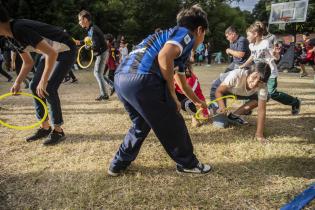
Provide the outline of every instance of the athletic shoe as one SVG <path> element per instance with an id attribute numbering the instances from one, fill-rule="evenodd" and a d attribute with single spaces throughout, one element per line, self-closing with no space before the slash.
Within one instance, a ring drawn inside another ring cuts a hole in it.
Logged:
<path id="1" fill-rule="evenodd" d="M 180 174 L 184 173 L 201 174 L 205 174 L 211 171 L 211 169 L 212 169 L 210 165 L 203 164 L 199 162 L 196 167 L 192 168 L 188 169 L 190 168 L 185 168 L 181 166 L 177 165 L 176 164 L 176 169 L 177 173 L 182 173 Z"/>
<path id="2" fill-rule="evenodd" d="M 97 101 L 105 100 L 108 100 L 110 98 L 107 96 L 100 96 L 95 99 Z"/>
<path id="3" fill-rule="evenodd" d="M 292 112 L 291 110 L 292 115 L 298 115 L 300 112 L 301 100 L 297 98 L 296 98 L 298 102 L 296 103 L 298 104 L 292 105 Z"/>
<path id="4" fill-rule="evenodd" d="M 27 138 L 26 139 L 27 142 L 30 142 L 38 140 L 45 137 L 49 136 L 49 135 L 51 132 L 51 128 L 50 126 L 48 130 L 47 130 L 43 128 L 39 128 L 33 135 Z"/>
<path id="5" fill-rule="evenodd" d="M 68 77 L 65 77 L 63 82 L 65 83 L 69 81 L 70 79 L 70 77 L 66 76 Z"/>
<path id="6" fill-rule="evenodd" d="M 49 135 L 47 139 L 43 142 L 43 145 L 47 146 L 52 145 L 54 145 L 65 139 L 65 135 L 63 131 L 62 132 L 58 132 L 54 130 L 49 134 Z"/>
<path id="7" fill-rule="evenodd" d="M 11 77 L 10 77 L 7 82 L 12 82 L 13 78 Z"/>
<path id="8" fill-rule="evenodd" d="M 113 87 L 111 87 L 110 90 L 110 96 L 112 96 L 115 92 L 115 88 Z"/>
<path id="9" fill-rule="evenodd" d="M 308 77 L 308 74 L 306 73 L 302 73 L 301 75 L 300 73 L 300 78 L 304 77 Z"/>
<path id="10" fill-rule="evenodd" d="M 74 78 L 76 79 L 74 79 L 69 83 L 74 83 L 78 82 L 78 79 Z"/>
<path id="11" fill-rule="evenodd" d="M 232 113 L 230 113 L 227 117 L 229 122 L 233 124 L 241 125 L 245 125 L 249 123 L 243 119 L 239 116 L 236 115 Z"/>
<path id="12" fill-rule="evenodd" d="M 111 176 L 116 177 L 122 174 L 125 170 L 126 169 L 119 169 L 121 170 L 115 169 L 111 164 L 110 167 L 108 169 L 107 173 Z"/>

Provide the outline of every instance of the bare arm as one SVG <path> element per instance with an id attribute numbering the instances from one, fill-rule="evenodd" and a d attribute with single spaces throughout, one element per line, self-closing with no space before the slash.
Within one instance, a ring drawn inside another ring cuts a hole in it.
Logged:
<path id="1" fill-rule="evenodd" d="M 229 48 L 227 50 L 226 48 L 226 53 L 233 56 L 233 57 L 242 58 L 244 58 L 242 57 L 246 54 L 244 53 L 246 52 L 233 50 Z"/>
<path id="2" fill-rule="evenodd" d="M 37 89 L 36 91 L 38 95 L 39 96 L 43 98 L 45 97 L 45 94 L 47 94 L 46 89 L 48 82 L 49 77 L 52 71 L 54 66 L 57 59 L 58 54 L 44 39 L 37 44 L 36 49 L 40 50 L 45 56 L 45 65 L 43 73 L 40 81 L 37 87 Z"/>
<path id="3" fill-rule="evenodd" d="M 264 100 L 258 100 L 258 109 L 257 126 L 256 133 L 255 135 L 257 139 L 263 142 L 266 141 L 263 132 L 264 134 L 264 128 L 266 116 L 266 101 Z"/>
<path id="4" fill-rule="evenodd" d="M 179 111 L 181 107 L 175 92 L 174 81 L 174 61 L 180 54 L 180 49 L 179 47 L 172 44 L 165 44 L 163 48 L 161 50 L 158 55 L 158 59 L 159 65 L 162 75 L 166 82 L 171 95 L 175 102 L 177 106 L 178 111 Z"/>
<path id="5" fill-rule="evenodd" d="M 11 89 L 11 92 L 15 94 L 16 93 L 20 91 L 20 86 L 22 82 L 23 82 L 27 75 L 30 71 L 32 68 L 34 64 L 33 60 L 30 54 L 25 52 L 20 54 L 21 57 L 23 62 L 22 65 L 21 70 L 15 81 L 15 82 Z"/>
<path id="6" fill-rule="evenodd" d="M 218 98 L 223 97 L 221 96 L 225 96 L 223 95 L 228 92 L 229 88 L 228 86 L 224 85 L 221 84 L 217 89 L 215 93 L 215 97 Z M 226 106 L 225 105 L 224 100 L 221 100 L 217 101 L 217 102 L 219 106 L 219 110 L 217 110 L 221 113 L 224 113 L 225 111 Z"/>
<path id="7" fill-rule="evenodd" d="M 207 107 L 206 103 L 198 98 L 190 86 L 187 84 L 186 77 L 187 76 L 183 75 L 176 73 L 174 76 L 174 78 L 176 82 L 179 86 L 180 88 L 187 97 L 198 107 L 207 108 Z"/>
<path id="8" fill-rule="evenodd" d="M 240 65 L 240 68 L 244 68 L 245 67 L 250 66 L 254 59 L 253 55 L 252 57 L 251 55 L 246 62 L 244 64 Z"/>

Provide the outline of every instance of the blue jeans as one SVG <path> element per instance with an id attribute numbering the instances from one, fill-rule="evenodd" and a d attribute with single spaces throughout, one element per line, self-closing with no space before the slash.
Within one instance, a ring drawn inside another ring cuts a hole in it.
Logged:
<path id="1" fill-rule="evenodd" d="M 111 163 L 112 167 L 118 170 L 124 169 L 129 166 L 132 161 L 136 158 L 143 142 L 152 128 L 154 132 L 168 154 L 177 164 L 187 168 L 193 168 L 199 163 L 193 152 L 193 148 L 189 134 L 183 118 L 180 113 L 176 111 L 176 105 L 170 94 L 165 82 L 160 79 L 157 75 L 151 74 L 121 73 L 115 74 L 115 89 L 118 96 L 127 111 L 132 122 L 132 124 L 120 147 Z"/>
<path id="2" fill-rule="evenodd" d="M 106 51 L 101 54 L 97 56 L 96 55 L 96 59 L 94 67 L 94 75 L 98 83 L 100 91 L 100 95 L 103 96 L 108 96 L 106 89 L 106 82 L 105 82 L 103 74 L 104 74 L 105 67 L 108 57 L 108 51 Z"/>
<path id="3" fill-rule="evenodd" d="M 71 48 L 69 49 L 71 50 L 59 53 L 57 60 L 48 81 L 47 90 L 48 95 L 43 101 L 48 105 L 49 111 L 49 115 L 52 125 L 62 126 L 63 122 L 61 107 L 58 93 L 58 89 L 64 78 L 68 73 L 75 62 L 77 50 L 74 44 L 71 43 L 67 45 Z M 36 67 L 36 71 L 32 80 L 30 84 L 30 88 L 33 94 L 37 96 L 36 89 L 41 79 L 44 70 L 45 64 L 45 58 L 46 57 L 42 56 L 39 61 Z M 34 99 L 36 115 L 37 119 L 42 119 L 44 115 L 44 109 L 40 102 Z"/>

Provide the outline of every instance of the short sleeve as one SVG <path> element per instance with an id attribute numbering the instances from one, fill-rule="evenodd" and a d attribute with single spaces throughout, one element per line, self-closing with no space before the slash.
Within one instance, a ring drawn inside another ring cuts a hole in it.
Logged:
<path id="1" fill-rule="evenodd" d="M 221 84 L 225 85 L 230 88 L 235 87 L 237 83 L 238 77 L 237 72 L 238 74 L 238 70 L 232 70 L 234 71 L 230 71 L 229 73 L 222 82 Z"/>
<path id="2" fill-rule="evenodd" d="M 165 42 L 168 43 L 173 44 L 179 47 L 180 49 L 180 55 L 178 56 L 181 56 L 183 52 L 188 50 L 189 52 L 192 48 L 193 42 L 193 36 L 187 29 L 180 27 L 176 27 L 169 37 L 169 39 Z M 190 49 L 187 49 L 188 48 Z"/>
<path id="3" fill-rule="evenodd" d="M 248 48 L 249 44 L 247 40 L 247 39 L 244 38 L 239 40 L 239 44 L 237 48 L 237 51 L 246 52 L 248 51 Z"/>
<path id="4" fill-rule="evenodd" d="M 43 40 L 43 37 L 41 36 L 35 31 L 27 27 L 23 26 L 17 26 L 15 29 L 15 33 L 17 37 L 18 41 L 19 41 L 26 45 L 30 45 L 35 48 L 39 42 Z"/>

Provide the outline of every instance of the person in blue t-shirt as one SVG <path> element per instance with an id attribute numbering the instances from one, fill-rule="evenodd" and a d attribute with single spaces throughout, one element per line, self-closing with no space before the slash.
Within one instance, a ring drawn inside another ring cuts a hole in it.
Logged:
<path id="1" fill-rule="evenodd" d="M 249 57 L 251 53 L 250 54 L 249 44 L 248 40 L 244 37 L 238 34 L 237 30 L 234 26 L 230 26 L 225 30 L 225 34 L 226 38 L 230 43 L 230 47 L 226 49 L 226 51 L 227 55 L 232 56 L 233 60 L 232 61 L 225 71 L 226 72 L 236 69 L 241 65 L 245 63 L 245 62 Z"/>
<path id="2" fill-rule="evenodd" d="M 190 8 L 182 10 L 177 16 L 177 26 L 171 29 L 158 31 L 144 39 L 122 62 L 116 71 L 115 78 L 115 89 L 119 98 L 127 111 L 132 122 L 131 128 L 129 130 L 113 159 L 108 170 L 108 174 L 112 176 L 117 176 L 125 171 L 127 168 L 136 158 L 143 142 L 152 129 L 168 154 L 176 163 L 177 172 L 182 173 L 207 173 L 211 170 L 211 166 L 200 163 L 193 152 L 193 148 L 189 134 L 183 118 L 179 112 L 181 108 L 181 104 L 178 99 L 175 92 L 174 79 L 181 88 L 186 96 L 199 108 L 207 108 L 206 103 L 200 100 L 194 93 L 186 82 L 185 71 L 184 67 L 186 62 L 190 57 L 190 52 L 203 42 L 208 25 L 207 16 L 200 6 L 195 5 Z M 175 74 L 174 67 L 179 69 Z"/>

